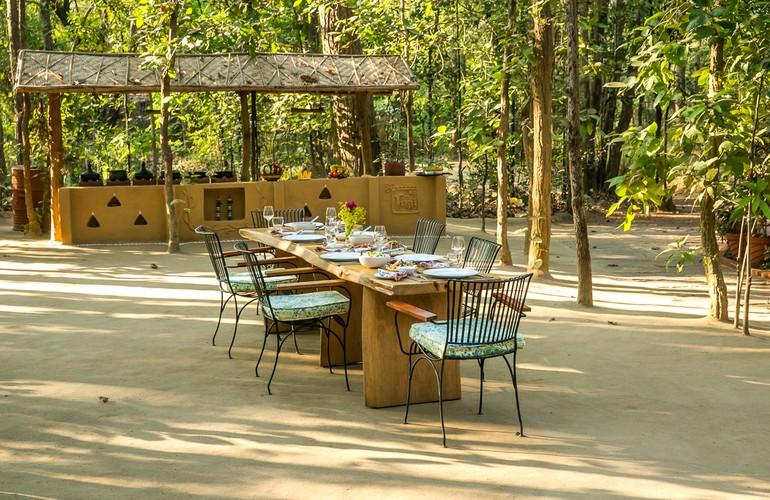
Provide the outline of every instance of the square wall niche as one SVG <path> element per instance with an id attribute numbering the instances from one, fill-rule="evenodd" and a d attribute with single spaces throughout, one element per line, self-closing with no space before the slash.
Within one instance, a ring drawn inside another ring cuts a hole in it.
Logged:
<path id="1" fill-rule="evenodd" d="M 204 188 L 203 204 L 203 210 L 204 220 L 209 221 L 217 221 L 216 212 L 217 200 L 220 200 L 220 221 L 235 220 L 245 220 L 245 189 L 242 187 L 224 187 L 222 188 Z M 232 201 L 232 217 L 228 219 L 228 196 Z"/>

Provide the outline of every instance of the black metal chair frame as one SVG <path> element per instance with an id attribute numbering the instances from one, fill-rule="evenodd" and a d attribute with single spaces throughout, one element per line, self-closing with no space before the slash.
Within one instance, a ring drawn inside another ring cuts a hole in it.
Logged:
<path id="1" fill-rule="evenodd" d="M 471 267 L 480 273 L 484 274 L 489 273 L 502 247 L 497 242 L 474 236 L 469 240 L 463 260 L 463 267 Z"/>
<path id="2" fill-rule="evenodd" d="M 483 409 L 484 364 L 487 358 L 502 357 L 510 373 L 514 389 L 520 437 L 524 435 L 519 399 L 517 374 L 516 370 L 518 329 L 523 313 L 524 304 L 532 274 L 528 273 L 511 278 L 475 280 L 448 280 L 447 285 L 447 302 L 448 320 L 436 320 L 436 314 L 398 302 L 389 302 L 388 306 L 395 309 L 395 327 L 400 350 L 408 357 L 408 384 L 404 424 L 408 423 L 412 378 L 416 367 L 423 359 L 430 365 L 435 375 L 438 389 L 439 409 L 443 443 L 446 448 L 446 436 L 443 407 L 443 394 L 444 360 L 459 359 L 476 359 L 480 368 L 479 416 Z M 398 323 L 399 313 L 404 313 L 417 319 L 447 326 L 446 340 L 441 355 L 434 354 L 413 341 L 407 350 L 403 346 Z M 474 358 L 448 356 L 447 349 L 449 344 L 464 346 L 480 346 L 511 341 L 513 346 L 509 351 Z M 475 313 L 469 316 L 465 313 L 470 307 Z M 512 354 L 512 362 L 508 361 L 507 354 Z"/>
<path id="3" fill-rule="evenodd" d="M 438 245 L 441 235 L 445 228 L 445 224 L 433 219 L 426 218 L 422 218 L 417 221 L 412 249 L 416 253 L 425 253 L 430 254 L 434 253 Z"/>
<path id="4" fill-rule="evenodd" d="M 196 234 L 203 236 L 204 240 L 218 283 L 220 294 L 220 304 L 218 320 L 212 339 L 212 345 L 216 345 L 215 341 L 220 328 L 223 313 L 231 299 L 235 308 L 235 323 L 231 340 L 228 350 L 228 357 L 232 360 L 232 350 L 237 333 L 240 317 L 247 306 L 260 299 L 253 293 L 235 291 L 230 278 L 230 270 L 243 267 L 243 262 L 233 265 L 227 263 L 227 259 L 233 257 L 241 257 L 242 251 L 232 251 L 226 252 L 222 250 L 221 241 L 216 232 L 203 226 L 195 227 Z M 276 258 L 272 253 L 272 249 L 268 247 L 262 247 L 251 249 L 245 248 L 254 255 L 262 254 L 270 258 L 262 260 L 265 265 L 279 263 L 290 266 L 296 266 L 293 258 Z M 247 301 L 239 307 L 238 302 L 238 296 Z M 227 293 L 222 286 L 222 282 L 227 284 Z M 295 346 L 299 354 L 299 351 L 295 338 Z"/>
<path id="5" fill-rule="evenodd" d="M 296 283 L 289 283 L 277 286 L 275 290 L 270 290 L 265 286 L 264 277 L 264 272 L 261 267 L 262 263 L 247 249 L 237 243 L 235 248 L 241 251 L 251 274 L 262 308 L 269 308 L 271 317 L 276 318 L 270 297 L 283 292 L 297 292 L 301 289 L 307 289 L 334 288 L 343 293 L 351 303 L 348 308 L 347 314 L 343 317 L 338 315 L 294 321 L 270 320 L 263 314 L 265 332 L 262 347 L 255 368 L 255 375 L 259 377 L 259 366 L 264 353 L 269 335 L 276 335 L 276 356 L 267 386 L 268 394 L 272 395 L 271 386 L 277 366 L 279 357 L 283 344 L 289 336 L 294 336 L 296 328 L 319 328 L 326 337 L 326 351 L 330 374 L 334 374 L 330 354 L 330 338 L 334 337 L 341 346 L 343 354 L 343 366 L 345 378 L 346 388 L 350 392 L 350 387 L 347 368 L 346 341 L 347 328 L 350 322 L 350 316 L 352 308 L 352 298 L 350 293 L 344 286 L 344 280 L 336 279 L 329 279 L 327 274 L 318 269 L 313 269 L 313 274 L 318 274 L 328 279 L 322 280 Z M 332 320 L 341 326 L 343 330 L 341 337 L 330 328 Z M 281 332 L 281 324 L 289 325 L 290 332 Z"/>
<path id="6" fill-rule="evenodd" d="M 279 209 L 274 211 L 274 217 L 284 217 L 284 223 L 297 222 L 302 222 L 305 218 L 305 212 L 303 207 L 298 209 Z M 252 223 L 254 228 L 268 228 L 267 221 L 264 217 L 261 211 L 252 210 L 251 213 Z"/>

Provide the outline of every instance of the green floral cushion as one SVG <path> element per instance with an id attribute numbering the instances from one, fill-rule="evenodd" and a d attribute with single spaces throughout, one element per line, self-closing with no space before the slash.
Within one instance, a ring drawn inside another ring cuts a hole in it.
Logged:
<path id="1" fill-rule="evenodd" d="M 350 306 L 350 300 L 342 293 L 332 290 L 289 295 L 271 295 L 269 299 L 270 305 L 263 303 L 263 313 L 266 318 L 282 321 L 298 321 L 322 318 L 337 315 L 342 316 L 346 314 Z M 275 318 L 271 312 L 270 304 L 275 315 Z"/>
<path id="2" fill-rule="evenodd" d="M 232 274 L 230 276 L 231 289 L 226 281 L 222 281 L 220 285 L 223 291 L 231 293 L 255 293 L 251 274 L 247 272 L 248 273 Z M 276 285 L 280 284 L 297 282 L 299 278 L 295 275 L 287 275 L 285 276 L 270 276 L 264 278 L 265 283 L 267 290 L 273 290 Z"/>
<path id="3" fill-rule="evenodd" d="M 514 347 L 514 340 L 505 341 L 493 344 L 483 344 L 475 345 L 451 343 L 447 345 L 446 358 L 468 358 L 493 357 L 513 352 L 515 347 L 522 350 L 526 342 L 519 331 Z M 447 334 L 447 322 L 436 323 L 428 322 L 414 323 L 410 328 L 409 335 L 412 340 L 437 357 L 442 357 Z M 454 331 L 462 331 L 463 325 L 466 321 L 476 322 L 473 320 L 461 319 L 455 321 L 458 325 L 454 327 Z"/>

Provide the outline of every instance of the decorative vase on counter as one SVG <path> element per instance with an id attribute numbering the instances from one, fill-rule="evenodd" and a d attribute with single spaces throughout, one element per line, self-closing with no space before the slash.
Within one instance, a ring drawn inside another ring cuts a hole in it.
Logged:
<path id="1" fill-rule="evenodd" d="M 140 169 L 135 172 L 133 180 L 133 185 L 150 185 L 155 184 L 155 177 L 153 173 L 149 171 L 146 167 L 146 162 L 142 160 Z"/>

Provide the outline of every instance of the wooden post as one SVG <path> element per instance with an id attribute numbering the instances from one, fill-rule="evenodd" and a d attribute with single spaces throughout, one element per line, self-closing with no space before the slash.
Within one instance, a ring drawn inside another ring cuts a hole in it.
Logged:
<path id="1" fill-rule="evenodd" d="M 62 178 L 64 170 L 61 109 L 61 102 L 62 98 L 61 94 L 51 92 L 48 96 L 48 132 L 50 163 L 50 187 L 51 191 L 50 196 L 51 238 L 56 241 L 62 241 L 59 190 L 62 184 Z"/>
<path id="2" fill-rule="evenodd" d="M 239 91 L 241 124 L 242 128 L 242 161 L 240 179 L 242 181 L 250 180 L 252 160 L 252 141 L 251 126 L 249 112 L 248 93 Z"/>
<path id="3" fill-rule="evenodd" d="M 362 174 L 373 174 L 373 163 L 371 137 L 371 124 L 372 118 L 369 112 L 369 101 L 371 94 L 363 92 L 356 94 L 356 101 L 358 113 L 360 131 L 362 168 Z"/>
<path id="4" fill-rule="evenodd" d="M 414 143 L 413 120 L 413 94 L 411 90 L 408 90 L 407 93 L 405 106 L 406 110 L 407 145 L 407 150 L 409 170 L 412 171 L 415 169 L 415 148 Z"/>

